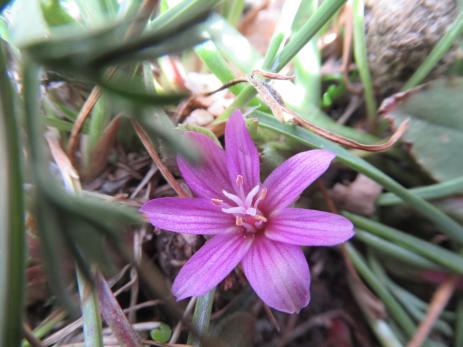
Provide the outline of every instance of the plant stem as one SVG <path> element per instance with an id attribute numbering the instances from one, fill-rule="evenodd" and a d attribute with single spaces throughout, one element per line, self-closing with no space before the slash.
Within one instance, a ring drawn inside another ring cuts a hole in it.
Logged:
<path id="1" fill-rule="evenodd" d="M 457 38 L 462 34 L 463 30 L 463 11 L 460 12 L 455 21 L 449 27 L 447 31 L 423 62 L 402 88 L 402 91 L 404 91 L 414 87 L 423 82 L 428 75 L 452 46 Z"/>
<path id="2" fill-rule="evenodd" d="M 202 296 L 198 297 L 196 302 L 195 309 L 193 316 L 193 324 L 196 328 L 198 333 L 202 336 L 206 335 L 208 332 L 210 322 L 212 307 L 214 299 L 215 288 L 208 293 Z M 190 333 L 187 343 L 195 347 L 201 347 L 200 341 L 197 337 Z"/>
<path id="3" fill-rule="evenodd" d="M 376 116 L 377 104 L 375 98 L 373 84 L 368 67 L 367 50 L 366 51 L 364 20 L 364 0 L 353 0 L 353 27 L 354 49 L 354 55 L 361 81 L 362 81 L 366 107 L 368 122 L 372 131 L 374 131 L 376 127 Z"/>
<path id="4" fill-rule="evenodd" d="M 86 347 L 103 347 L 103 338 L 102 325 L 98 301 L 95 288 L 84 276 L 76 265 L 76 270 L 77 280 L 80 297 L 83 322 L 84 340 Z"/>
<path id="5" fill-rule="evenodd" d="M 412 320 L 407 313 L 392 295 L 386 287 L 381 282 L 374 273 L 368 266 L 366 262 L 363 258 L 349 242 L 346 246 L 347 253 L 353 264 L 360 274 L 374 291 L 381 299 L 383 301 L 394 320 L 399 323 L 401 327 L 410 338 L 415 331 L 416 327 Z"/>
<path id="6" fill-rule="evenodd" d="M 0 307 L 0 346 L 20 346 L 22 334 L 23 308 L 25 283 L 25 265 L 26 261 L 25 240 L 23 183 L 22 169 L 21 165 L 22 151 L 19 144 L 19 129 L 17 123 L 18 117 L 13 88 L 8 74 L 7 57 L 4 43 L 0 43 L 0 161 L 3 166 L 0 176 L 0 207 Z"/>
<path id="7" fill-rule="evenodd" d="M 259 125 L 273 130 L 290 137 L 310 147 L 321 148 L 329 150 L 337 155 L 337 160 L 356 171 L 364 174 L 398 196 L 425 217 L 434 222 L 435 225 L 442 229 L 441 231 L 457 242 L 463 243 L 463 227 L 443 212 L 431 204 L 409 191 L 397 182 L 369 163 L 362 159 L 352 155 L 349 151 L 334 143 L 304 129 L 300 127 L 284 124 L 262 112 L 257 111 L 253 113 L 259 121 Z"/>
<path id="8" fill-rule="evenodd" d="M 238 24 L 244 8 L 245 2 L 244 0 L 233 0 L 230 5 L 229 11 L 227 15 L 227 19 L 231 25 L 235 26 Z"/>
<path id="9" fill-rule="evenodd" d="M 358 229 L 356 232 L 356 239 L 360 240 L 372 248 L 378 251 L 391 257 L 415 266 L 426 269 L 442 269 L 441 267 L 427 258 L 420 255 L 396 244 L 383 239 L 375 235 Z"/>
<path id="10" fill-rule="evenodd" d="M 459 177 L 454 179 L 428 186 L 409 189 L 409 191 L 423 199 L 429 200 L 441 198 L 461 193 L 463 193 L 463 177 Z M 381 206 L 386 206 L 399 204 L 403 203 L 402 199 L 401 199 L 392 193 L 384 193 L 377 199 L 377 204 Z"/>
<path id="11" fill-rule="evenodd" d="M 292 60 L 298 53 L 314 36 L 323 26 L 340 8 L 344 4 L 346 0 L 324 0 L 314 15 L 310 17 L 308 21 L 297 31 L 287 44 L 275 58 L 270 69 L 273 72 L 278 72 Z M 252 86 L 248 85 L 241 92 L 230 106 L 225 111 L 223 115 L 215 122 L 223 122 L 228 118 L 232 111 L 245 105 L 256 95 L 256 91 Z"/>
<path id="12" fill-rule="evenodd" d="M 371 220 L 348 212 L 342 213 L 348 218 L 359 228 L 396 243 L 414 252 L 423 256 L 440 265 L 444 266 L 454 272 L 461 274 L 463 273 L 463 257 L 457 254 L 411 235 Z"/>
<path id="13" fill-rule="evenodd" d="M 461 296 L 460 295 L 457 305 L 457 311 L 456 309 L 457 316 L 455 330 L 455 334 L 454 347 L 458 347 L 463 346 L 463 297 Z"/>

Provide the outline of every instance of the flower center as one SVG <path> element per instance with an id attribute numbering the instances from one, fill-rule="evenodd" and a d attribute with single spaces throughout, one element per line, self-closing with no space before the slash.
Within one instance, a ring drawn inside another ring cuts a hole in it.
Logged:
<path id="1" fill-rule="evenodd" d="M 222 207 L 222 211 L 225 213 L 234 215 L 236 219 L 236 225 L 242 227 L 245 232 L 255 233 L 262 229 L 267 221 L 266 217 L 262 213 L 258 208 L 261 201 L 264 200 L 267 192 L 267 188 L 262 188 L 259 184 L 254 187 L 246 194 L 245 194 L 243 186 L 244 181 L 243 176 L 238 175 L 236 179 L 236 184 L 238 188 L 237 194 L 233 194 L 224 190 L 221 192 L 229 199 L 231 203 L 227 203 L 220 199 L 212 199 L 212 202 L 217 205 Z"/>

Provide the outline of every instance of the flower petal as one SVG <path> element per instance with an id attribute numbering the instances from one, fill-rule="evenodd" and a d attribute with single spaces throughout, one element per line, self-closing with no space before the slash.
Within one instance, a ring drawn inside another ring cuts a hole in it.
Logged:
<path id="1" fill-rule="evenodd" d="M 189 260 L 181 269 L 173 284 L 172 291 L 178 300 L 193 296 L 198 296 L 206 293 L 224 279 L 239 263 L 248 251 L 252 244 L 254 238 L 248 238 L 239 233 L 233 233 L 229 234 L 217 235 L 205 243 Z"/>
<path id="2" fill-rule="evenodd" d="M 265 236 L 273 240 L 295 245 L 312 246 L 332 246 L 346 241 L 354 235 L 353 224 L 346 218 L 336 214 L 320 211 L 296 208 L 286 208 L 281 210 L 271 218 L 268 224 L 266 225 Z"/>
<path id="3" fill-rule="evenodd" d="M 222 190 L 231 191 L 232 187 L 229 181 L 224 151 L 211 139 L 207 136 L 196 132 L 189 132 L 185 134 L 198 146 L 202 156 L 202 162 L 196 165 L 190 163 L 180 156 L 177 157 L 177 162 L 181 173 L 189 187 L 197 197 L 208 198 L 218 198 L 223 196 Z"/>
<path id="4" fill-rule="evenodd" d="M 286 207 L 295 202 L 299 196 L 308 186 L 325 172 L 329 166 L 331 161 L 335 158 L 335 154 L 325 150 L 309 150 L 311 151 L 302 152 L 293 156 L 284 162 L 273 171 L 266 179 L 262 185 L 268 189 L 267 196 L 261 206 L 269 214 L 278 209 Z"/>
<path id="5" fill-rule="evenodd" d="M 213 204 L 210 199 L 196 198 L 159 198 L 147 202 L 142 206 L 140 210 L 148 219 L 152 224 L 158 228 L 176 232 L 194 234 L 214 234 L 226 232 L 235 227 L 235 218 L 230 214 L 223 213 L 220 208 Z"/>
<path id="6" fill-rule="evenodd" d="M 256 147 L 248 131 L 243 117 L 240 111 L 235 111 L 228 120 L 225 131 L 225 148 L 227 165 L 229 173 L 230 181 L 235 184 L 237 176 L 240 175 L 244 178 L 243 184 L 244 192 L 248 192 L 255 186 L 260 183 L 260 172 L 259 155 Z M 235 189 L 236 193 L 240 191 Z"/>
<path id="7" fill-rule="evenodd" d="M 250 250 L 243 259 L 242 264 L 244 272 L 250 284 L 256 292 L 259 297 L 269 306 L 280 311 L 290 313 L 294 313 L 298 312 L 310 302 L 310 276 L 308 264 L 302 251 L 299 247 L 276 242 L 262 236 L 256 238 Z"/>

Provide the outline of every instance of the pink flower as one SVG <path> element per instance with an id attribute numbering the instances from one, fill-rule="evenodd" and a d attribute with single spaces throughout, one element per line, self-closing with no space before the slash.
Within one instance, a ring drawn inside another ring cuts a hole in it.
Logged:
<path id="1" fill-rule="evenodd" d="M 277 168 L 261 184 L 258 152 L 248 132 L 241 112 L 235 112 L 227 123 L 225 133 L 225 151 L 207 136 L 192 132 L 187 134 L 199 147 L 203 155 L 203 163 L 197 167 L 178 157 L 178 166 L 186 182 L 194 194 L 195 198 L 160 198 L 149 201 L 140 209 L 153 225 L 159 228 L 181 233 L 213 235 L 192 257 L 181 269 L 173 284 L 172 291 L 178 300 L 193 296 L 203 295 L 224 279 L 240 263 L 247 279 L 259 297 L 270 307 L 289 313 L 298 312 L 310 302 L 310 276 L 308 264 L 300 246 L 331 246 L 344 242 L 353 236 L 353 227 L 351 222 L 342 216 L 320 211 L 290 207 L 307 187 L 327 170 L 335 155 L 327 150 L 312 150 L 300 153 L 288 159 Z"/>

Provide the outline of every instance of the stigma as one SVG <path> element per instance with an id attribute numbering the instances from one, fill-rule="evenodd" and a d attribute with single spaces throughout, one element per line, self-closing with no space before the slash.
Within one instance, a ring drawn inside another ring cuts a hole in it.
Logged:
<path id="1" fill-rule="evenodd" d="M 235 182 L 237 188 L 235 194 L 229 192 L 225 190 L 222 191 L 223 195 L 229 200 L 226 202 L 222 199 L 216 198 L 212 199 L 212 203 L 221 207 L 222 212 L 234 215 L 236 219 L 236 225 L 240 227 L 246 232 L 255 233 L 262 229 L 267 221 L 267 219 L 259 209 L 259 205 L 265 198 L 267 194 L 267 189 L 259 184 L 255 186 L 246 194 L 244 191 L 244 179 L 242 175 L 238 175 Z"/>

